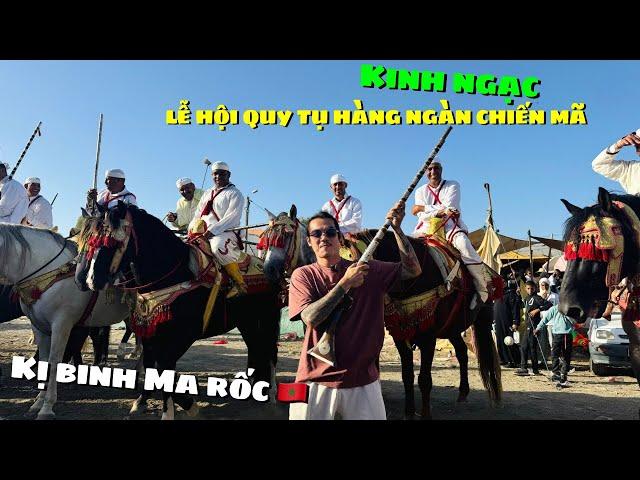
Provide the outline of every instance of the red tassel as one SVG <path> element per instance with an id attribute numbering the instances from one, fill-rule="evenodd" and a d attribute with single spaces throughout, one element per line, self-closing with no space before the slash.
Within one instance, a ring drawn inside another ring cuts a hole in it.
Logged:
<path id="1" fill-rule="evenodd" d="M 267 236 L 263 236 L 265 235 L 261 236 L 257 245 L 257 249 L 260 250 L 267 250 L 268 248 L 268 240 Z"/>
<path id="2" fill-rule="evenodd" d="M 590 261 L 609 262 L 611 253 L 609 250 L 598 248 L 593 243 L 587 242 L 581 242 L 577 251 L 575 251 L 572 242 L 566 244 L 564 255 L 566 260 L 575 260 L 579 258 L 585 260 Z"/>

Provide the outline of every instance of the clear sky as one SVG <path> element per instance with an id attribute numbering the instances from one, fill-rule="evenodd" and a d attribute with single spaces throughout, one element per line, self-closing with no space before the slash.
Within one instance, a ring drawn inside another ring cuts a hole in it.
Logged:
<path id="1" fill-rule="evenodd" d="M 204 174 L 203 158 L 230 163 L 233 181 L 245 195 L 258 188 L 254 201 L 276 213 L 295 203 L 301 216 L 313 215 L 330 197 L 329 176 L 339 172 L 349 179 L 348 193 L 363 200 L 365 227 L 380 227 L 387 209 L 400 197 L 444 131 L 446 126 L 327 126 L 320 132 L 312 125 L 300 126 L 295 115 L 288 127 L 262 126 L 255 130 L 241 123 L 222 132 L 215 126 L 194 125 L 172 126 L 165 123 L 165 110 L 178 108 L 180 99 L 190 99 L 193 110 L 225 104 L 228 109 L 353 109 L 353 99 L 363 99 L 365 109 L 440 109 L 439 99 L 448 99 L 453 109 L 507 109 L 502 97 L 455 94 L 450 86 L 445 93 L 368 89 L 360 87 L 360 67 L 363 62 L 407 69 L 468 73 L 541 78 L 540 97 L 533 101 L 533 109 L 570 109 L 572 102 L 586 102 L 587 126 L 456 125 L 440 155 L 445 166 L 443 176 L 461 183 L 463 219 L 472 230 L 484 225 L 488 201 L 482 184 L 491 183 L 496 227 L 506 235 L 523 238 L 529 228 L 537 236 L 558 236 L 567 213 L 558 199 L 565 198 L 580 206 L 595 202 L 598 186 L 618 190 L 622 187 L 592 172 L 591 161 L 601 150 L 626 133 L 639 128 L 637 89 L 640 82 L 640 61 L 424 61 L 365 59 L 358 61 L 0 61 L 0 156 L 13 167 L 39 120 L 43 122 L 42 137 L 36 138 L 15 177 L 22 182 L 28 175 L 42 178 L 43 193 L 50 201 L 57 192 L 53 221 L 65 235 L 77 218 L 93 177 L 99 112 L 105 115 L 99 177 L 101 187 L 106 168 L 122 168 L 127 174 L 127 187 L 137 195 L 139 205 L 160 218 L 174 207 L 179 195 L 174 183 L 178 177 L 190 176 L 199 188 Z M 250 224 L 266 221 L 266 214 L 252 206 Z M 633 150 L 624 149 L 622 158 L 639 159 Z M 405 230 L 413 230 L 416 218 L 407 216 Z M 209 174 L 205 186 L 212 185 Z"/>

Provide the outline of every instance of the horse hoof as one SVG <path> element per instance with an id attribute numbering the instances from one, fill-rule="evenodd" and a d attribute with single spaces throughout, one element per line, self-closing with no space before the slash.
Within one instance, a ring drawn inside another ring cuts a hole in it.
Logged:
<path id="1" fill-rule="evenodd" d="M 24 415 L 25 418 L 33 419 L 37 416 L 38 412 L 38 410 L 33 410 L 29 409 Z"/>
<path id="2" fill-rule="evenodd" d="M 403 419 L 403 420 L 410 421 L 411 421 L 416 419 L 416 415 L 415 412 L 413 413 L 405 413 Z"/>
<path id="3" fill-rule="evenodd" d="M 191 408 L 188 410 L 186 412 L 189 417 L 196 417 L 199 413 L 200 409 L 196 401 L 194 401 Z"/>
<path id="4" fill-rule="evenodd" d="M 51 413 L 38 414 L 36 418 L 36 420 L 53 420 L 55 419 L 55 415 L 52 411 Z"/>
<path id="5" fill-rule="evenodd" d="M 146 403 L 143 403 L 139 405 L 134 404 L 131 408 L 129 414 L 130 416 L 134 416 L 144 414 L 147 410 L 147 408 Z"/>

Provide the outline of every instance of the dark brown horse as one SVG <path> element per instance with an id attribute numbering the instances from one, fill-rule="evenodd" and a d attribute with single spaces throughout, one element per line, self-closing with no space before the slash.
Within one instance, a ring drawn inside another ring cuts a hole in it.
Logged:
<path id="1" fill-rule="evenodd" d="M 563 199 L 562 201 L 572 216 L 565 223 L 564 241 L 568 243 L 564 254 L 568 259 L 567 266 L 562 285 L 559 308 L 562 313 L 583 322 L 589 317 L 594 318 L 602 317 L 611 301 L 616 304 L 624 297 L 625 303 L 620 305 L 623 311 L 623 327 L 629 338 L 629 351 L 632 365 L 636 378 L 640 384 L 640 293 L 640 226 L 637 218 L 640 214 L 640 197 L 633 195 L 615 195 L 600 187 L 597 205 L 581 208 L 573 205 Z M 626 287 L 627 295 L 619 295 L 623 289 L 618 290 L 614 287 L 626 278 L 632 288 Z"/>
<path id="2" fill-rule="evenodd" d="M 473 293 L 470 280 L 467 276 L 461 284 L 454 285 L 452 292 L 442 295 L 432 316 L 425 312 L 421 328 L 409 336 L 396 334 L 394 341 L 400 355 L 402 366 L 402 377 L 405 390 L 405 418 L 413 418 L 415 414 L 413 358 L 412 347 L 417 346 L 421 351 L 421 366 L 418 381 L 422 396 L 421 416 L 425 419 L 431 418 L 430 396 L 432 385 L 431 370 L 437 338 L 449 339 L 454 346 L 460 365 L 460 381 L 458 401 L 464 401 L 469 393 L 467 347 L 461 335 L 468 327 L 473 326 L 476 353 L 481 377 L 492 404 L 499 403 L 502 396 L 499 359 L 491 333 L 492 315 L 491 305 L 485 305 L 474 313 L 468 310 Z M 265 238 L 271 237 L 264 264 L 265 272 L 272 282 L 284 283 L 284 276 L 289 277 L 295 267 L 315 262 L 315 257 L 307 243 L 306 227 L 297 221 L 295 205 L 290 213 L 280 213 L 264 234 Z M 440 292 L 445 293 L 444 279 L 424 240 L 410 238 L 411 243 L 421 263 L 423 274 L 416 279 L 404 283 L 402 293 L 393 295 L 394 299 L 404 299 L 442 287 Z M 397 244 L 393 234 L 389 232 L 379 245 L 374 256 L 378 260 L 396 262 L 400 261 Z M 360 234 L 360 239 L 371 239 L 376 232 L 368 231 Z"/>
<path id="3" fill-rule="evenodd" d="M 277 344 L 279 329 L 279 308 L 276 288 L 270 287 L 263 292 L 227 300 L 224 289 L 219 292 L 207 328 L 203 333 L 203 317 L 210 290 L 202 285 L 181 295 L 169 305 L 165 305 L 158 317 L 150 317 L 154 329 L 144 329 L 142 333 L 144 367 L 156 367 L 160 370 L 175 370 L 177 362 L 196 340 L 222 334 L 238 327 L 248 348 L 248 368 L 256 370 L 252 379 L 269 382 L 273 389 L 272 375 L 277 359 Z M 76 281 L 81 288 L 103 289 L 109 282 L 114 283 L 114 275 L 127 276 L 127 288 L 134 288 L 138 294 L 154 291 L 196 280 L 190 266 L 193 249 L 181 240 L 157 218 L 134 206 L 127 206 L 121 203 L 109 211 L 103 226 L 112 232 L 111 236 L 103 238 L 104 243 L 93 253 L 90 262 L 84 257 L 79 258 Z M 195 413 L 197 407 L 192 398 L 185 394 L 163 392 L 163 419 L 173 419 L 173 400 L 189 413 Z M 120 261 L 116 260 L 115 275 L 109 272 L 119 247 L 125 249 Z M 125 223 L 131 227 L 126 248 L 120 232 Z M 137 335 L 136 321 L 132 319 L 133 330 Z"/>

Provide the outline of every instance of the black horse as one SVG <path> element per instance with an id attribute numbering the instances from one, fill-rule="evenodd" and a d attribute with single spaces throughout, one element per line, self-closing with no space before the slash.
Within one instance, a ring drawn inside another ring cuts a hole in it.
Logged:
<path id="1" fill-rule="evenodd" d="M 160 370 L 175 370 L 177 362 L 196 340 L 222 334 L 238 327 L 248 348 L 248 368 L 255 369 L 253 379 L 271 382 L 272 371 L 277 361 L 277 343 L 279 331 L 279 308 L 277 290 L 271 287 L 268 292 L 249 295 L 228 300 L 222 290 L 218 295 L 207 329 L 203 334 L 203 315 L 210 291 L 207 287 L 199 287 L 180 296 L 171 303 L 168 314 L 169 319 L 157 324 L 156 331 L 146 338 L 142 338 L 144 367 L 155 366 Z M 76 281 L 80 287 L 86 289 L 87 271 L 92 270 L 92 289 L 101 290 L 118 275 L 129 277 L 126 283 L 127 288 L 134 288 L 139 293 L 147 293 L 194 280 L 195 275 L 190 268 L 191 248 L 181 240 L 157 218 L 136 207 L 120 203 L 117 207 L 111 209 L 105 217 L 103 226 L 116 232 L 130 215 L 131 237 L 114 274 L 108 273 L 118 247 L 114 245 L 102 246 L 96 250 L 91 261 L 81 258 L 76 273 Z M 163 392 L 163 418 L 173 418 L 173 400 L 190 413 L 195 404 L 192 398 L 185 394 Z"/>
<path id="2" fill-rule="evenodd" d="M 475 347 L 482 382 L 488 393 L 492 404 L 500 402 L 502 393 L 499 359 L 491 333 L 492 315 L 492 306 L 488 304 L 479 309 L 475 318 L 469 309 L 472 293 L 471 281 L 467 278 L 466 284 L 455 287 L 452 293 L 441 298 L 430 323 L 423 331 L 418 331 L 409 338 L 393 338 L 401 358 L 403 383 L 405 390 L 405 418 L 413 418 L 415 413 L 413 354 L 412 346 L 419 346 L 421 353 L 421 365 L 418 383 L 422 396 L 421 418 L 431 419 L 430 397 L 432 385 L 431 370 L 437 338 L 449 339 L 454 347 L 460 366 L 460 381 L 458 401 L 465 401 L 469 391 L 467 346 L 460 334 L 473 325 Z M 285 271 L 291 269 L 291 265 L 304 265 L 316 260 L 307 242 L 306 226 L 300 224 L 300 228 L 290 227 L 296 224 L 296 209 L 293 205 L 288 216 L 284 213 L 279 214 L 264 234 L 265 237 L 273 236 L 284 240 L 279 242 L 270 242 L 269 250 L 265 259 L 265 273 L 275 282 L 282 282 Z M 404 282 L 402 293 L 391 295 L 395 298 L 405 299 L 434 289 L 444 284 L 442 275 L 427 247 L 422 239 L 409 238 L 418 258 L 421 262 L 422 274 L 416 279 Z M 389 231 L 379 245 L 374 255 L 374 259 L 391 262 L 400 262 L 400 256 L 394 235 Z M 357 235 L 359 239 L 368 241 L 377 233 L 373 229 Z M 293 245 L 300 246 L 297 253 Z M 273 243 L 278 243 L 279 247 L 274 247 Z"/>
<path id="3" fill-rule="evenodd" d="M 584 322 L 588 317 L 595 318 L 602 317 L 607 307 L 618 302 L 617 293 L 610 303 L 614 285 L 612 280 L 607 281 L 612 275 L 615 280 L 629 279 L 635 284 L 635 291 L 630 292 L 632 301 L 638 294 L 638 281 L 640 273 L 640 247 L 634 227 L 639 228 L 615 202 L 620 202 L 631 208 L 636 216 L 640 216 L 640 197 L 633 195 L 616 195 L 600 187 L 597 204 L 583 208 L 575 206 L 562 198 L 562 201 L 572 216 L 565 222 L 564 240 L 576 246 L 576 254 L 572 255 L 569 246 L 566 251 L 570 256 L 564 276 L 561 291 L 559 308 L 562 313 Z M 628 313 L 634 313 L 631 317 L 624 314 L 622 323 L 624 330 L 629 337 L 631 363 L 637 380 L 640 386 L 640 320 L 637 303 Z M 602 251 L 598 246 L 596 238 L 606 234 L 623 236 L 622 249 L 622 261 L 617 269 L 616 264 L 611 264 L 613 255 Z"/>

